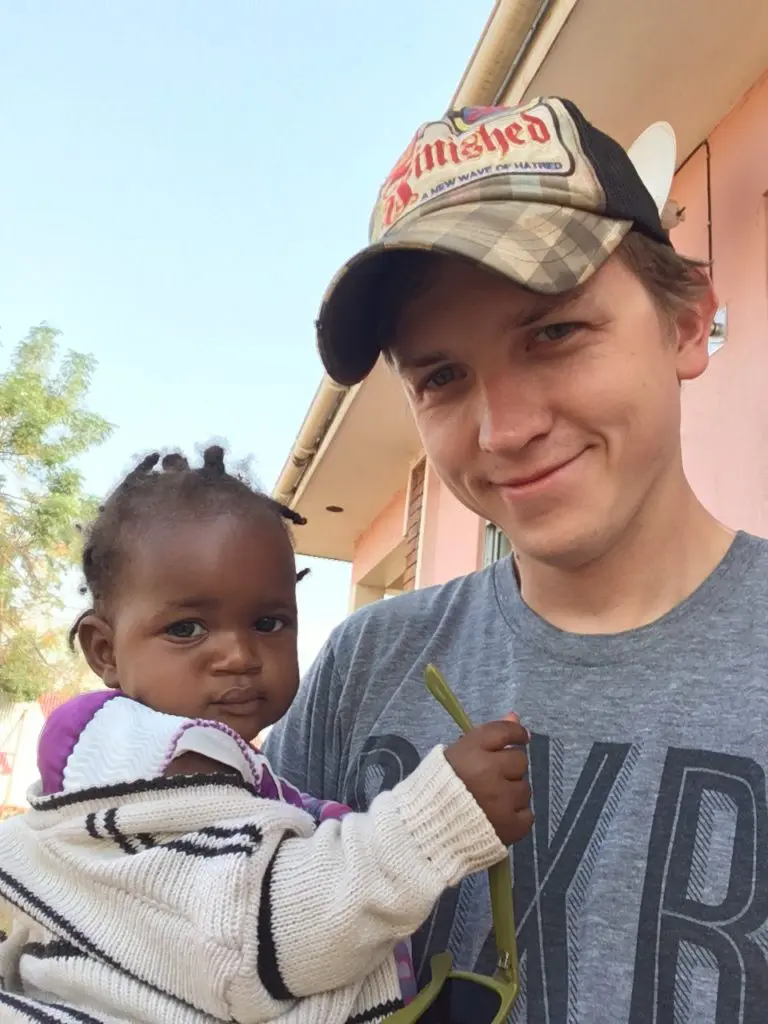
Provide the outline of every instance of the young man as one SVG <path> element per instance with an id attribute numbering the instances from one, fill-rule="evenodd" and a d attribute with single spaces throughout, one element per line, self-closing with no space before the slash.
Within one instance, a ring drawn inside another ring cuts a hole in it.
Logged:
<path id="1" fill-rule="evenodd" d="M 768 708 L 768 543 L 723 527 L 697 500 L 683 473 L 680 433 L 680 386 L 704 372 L 715 300 L 704 270 L 674 252 L 651 197 L 623 149 L 589 124 L 570 102 L 550 98 L 520 108 L 461 111 L 420 130 L 380 193 L 372 223 L 372 244 L 345 267 L 327 294 L 318 324 L 320 351 L 330 376 L 347 385 L 363 379 L 382 352 L 402 381 L 432 465 L 460 501 L 504 530 L 516 555 L 470 577 L 365 608 L 335 631 L 267 748 L 277 768 L 301 789 L 366 808 L 374 795 L 409 773 L 432 744 L 451 740 L 455 729 L 423 689 L 423 666 L 433 661 L 443 670 L 475 721 L 488 721 L 514 709 L 532 732 L 529 775 L 536 818 L 532 833 L 513 849 L 516 913 L 524 986 L 514 1020 L 538 1024 L 759 1024 L 768 1004 L 768 831 L 765 718 Z M 475 878 L 444 899 L 415 943 L 417 967 L 425 978 L 429 953 L 450 947 L 460 968 L 491 972 L 494 952 L 485 879 Z"/>

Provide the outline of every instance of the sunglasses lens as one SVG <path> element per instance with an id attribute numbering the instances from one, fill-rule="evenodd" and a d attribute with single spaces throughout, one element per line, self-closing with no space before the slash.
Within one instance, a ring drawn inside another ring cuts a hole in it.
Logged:
<path id="1" fill-rule="evenodd" d="M 501 1008 L 501 997 L 497 991 L 479 983 L 464 979 L 448 978 L 435 1002 L 419 1019 L 419 1024 L 493 1024 Z"/>

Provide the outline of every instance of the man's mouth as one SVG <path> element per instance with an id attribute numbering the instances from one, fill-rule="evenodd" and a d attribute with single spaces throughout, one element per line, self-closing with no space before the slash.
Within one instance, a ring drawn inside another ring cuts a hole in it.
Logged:
<path id="1" fill-rule="evenodd" d="M 573 465 L 584 453 L 580 451 L 577 455 L 537 469 L 528 474 L 514 477 L 499 481 L 495 485 L 506 498 L 513 499 L 531 496 L 545 489 L 559 479 L 563 472 Z"/>

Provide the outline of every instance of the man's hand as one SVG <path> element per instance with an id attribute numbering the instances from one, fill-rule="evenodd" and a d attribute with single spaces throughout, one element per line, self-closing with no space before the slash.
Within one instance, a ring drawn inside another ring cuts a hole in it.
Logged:
<path id="1" fill-rule="evenodd" d="M 492 722 L 475 728 L 445 750 L 445 756 L 454 771 L 463 782 L 485 814 L 502 842 L 508 846 L 520 840 L 530 831 L 533 821 L 533 814 L 529 806 L 531 795 L 530 787 L 524 777 L 528 769 L 528 757 L 523 747 L 529 743 L 529 734 L 514 715 L 504 721 Z"/>

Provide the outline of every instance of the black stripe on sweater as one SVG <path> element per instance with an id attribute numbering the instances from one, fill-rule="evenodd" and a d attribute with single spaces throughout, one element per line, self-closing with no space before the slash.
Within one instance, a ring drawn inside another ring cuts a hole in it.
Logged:
<path id="1" fill-rule="evenodd" d="M 23 946 L 21 956 L 27 955 L 39 960 L 52 959 L 84 959 L 88 957 L 84 951 L 63 939 L 55 939 L 46 943 L 36 942 L 27 943 Z"/>
<path id="2" fill-rule="evenodd" d="M 0 888 L 8 902 L 17 907 L 42 924 L 52 924 L 57 932 L 67 935 L 77 947 L 94 956 L 103 963 L 122 972 L 122 968 L 107 954 L 102 951 L 68 920 L 44 902 L 15 878 L 0 868 Z"/>
<path id="3" fill-rule="evenodd" d="M 58 1004 L 44 1004 L 22 997 L 0 991 L 0 1006 L 8 1006 L 36 1024 L 81 1024 L 104 1024 L 104 1019 L 95 1017 L 78 1010 Z"/>
<path id="4" fill-rule="evenodd" d="M 249 824 L 238 826 L 226 827 L 213 825 L 203 827 L 196 833 L 218 839 L 228 839 L 236 837 L 243 837 L 251 840 L 254 845 L 259 845 L 262 840 L 262 831 L 257 825 Z"/>
<path id="5" fill-rule="evenodd" d="M 74 1022 L 78 1024 L 104 1024 L 104 1018 L 97 1018 L 92 1015 L 76 1009 L 60 1004 L 54 1004 L 55 1008 L 60 1012 L 64 1013 Z"/>
<path id="6" fill-rule="evenodd" d="M 361 1013 L 354 1015 L 347 1020 L 346 1024 L 369 1024 L 369 1022 L 385 1018 L 396 1011 L 404 1007 L 404 1003 L 402 999 L 390 1000 Z"/>
<path id="7" fill-rule="evenodd" d="M 116 817 L 117 809 L 113 808 L 105 813 L 103 819 L 103 826 L 110 835 L 126 853 L 134 854 L 139 852 L 143 849 L 152 849 L 156 844 L 154 837 L 147 833 L 138 833 L 130 838 L 139 844 L 139 849 L 135 849 L 125 835 L 117 830 L 116 823 Z M 97 815 L 94 811 L 86 815 L 85 824 L 86 830 L 90 837 L 96 840 L 103 840 L 108 837 L 101 835 L 97 826 Z"/>
<path id="8" fill-rule="evenodd" d="M 258 975 L 266 991 L 275 1000 L 294 1000 L 296 997 L 287 987 L 280 971 L 272 921 L 272 901 L 271 888 L 275 862 L 282 845 L 281 841 L 270 861 L 262 881 L 258 921 L 258 933 L 259 937 L 257 959 L 257 969 Z"/>
<path id="9" fill-rule="evenodd" d="M 181 790 L 192 790 L 214 785 L 243 791 L 258 797 L 260 791 L 240 777 L 224 773 L 214 773 L 189 776 L 173 776 L 122 783 L 41 797 L 32 797 L 30 802 L 35 810 L 41 812 L 50 811 L 94 800 L 102 800 L 143 794 L 149 792 L 175 792 Z"/>
<path id="10" fill-rule="evenodd" d="M 198 831 L 160 845 L 159 849 L 176 851 L 189 856 L 208 858 L 236 854 L 242 854 L 250 858 L 260 845 L 263 838 L 262 830 L 254 825 L 245 825 L 228 828 L 213 826 L 204 827 Z"/>
<path id="11" fill-rule="evenodd" d="M 43 925 L 49 930 L 68 937 L 79 950 L 134 981 L 188 1009 L 197 1009 L 191 1004 L 137 976 L 114 960 L 110 955 L 103 951 L 84 934 L 62 915 L 47 905 L 15 878 L 0 868 L 0 890 L 6 901 L 21 910 L 33 920 Z"/>
<path id="12" fill-rule="evenodd" d="M 130 842 L 125 834 L 121 832 L 117 824 L 117 808 L 111 808 L 104 813 L 103 821 L 105 830 L 123 852 L 132 855 L 140 851 Z"/>

